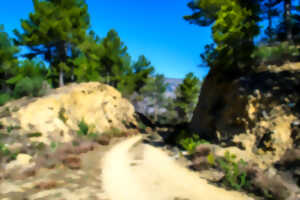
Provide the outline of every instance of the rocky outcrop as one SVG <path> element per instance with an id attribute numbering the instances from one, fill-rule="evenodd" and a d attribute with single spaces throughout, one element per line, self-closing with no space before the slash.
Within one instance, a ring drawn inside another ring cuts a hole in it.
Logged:
<path id="1" fill-rule="evenodd" d="M 300 84 L 300 70 L 296 70 L 290 71 L 288 69 L 281 71 L 264 71 L 242 77 L 238 79 L 230 81 L 223 80 L 215 74 L 211 73 L 207 76 L 204 82 L 198 104 L 191 123 L 192 130 L 199 133 L 202 138 L 215 142 L 222 143 L 226 146 L 236 146 L 240 149 L 245 150 L 256 155 L 261 155 L 263 161 L 269 164 L 278 161 L 288 148 L 292 148 L 295 141 L 291 138 L 293 130 L 292 124 L 297 124 L 300 116 L 300 96 L 299 92 Z M 297 130 L 294 130 L 294 136 Z"/>
<path id="2" fill-rule="evenodd" d="M 193 132 L 197 132 L 201 138 L 208 140 L 213 143 L 217 144 L 214 151 L 215 156 L 222 157 L 226 151 L 236 155 L 238 159 L 242 159 L 257 166 L 253 181 L 261 188 L 266 188 L 273 194 L 275 199 L 287 199 L 290 193 L 290 199 L 300 194 L 300 177 L 299 173 L 300 149 L 300 63 L 294 63 L 275 68 L 276 67 L 268 67 L 256 72 L 234 80 L 226 80 L 219 74 L 210 72 L 203 84 L 198 104 L 195 110 L 190 126 Z M 277 188 L 286 188 L 289 194 L 285 194 Z M 193 163 L 200 167 L 200 158 Z M 271 175 L 267 174 L 270 170 L 276 172 Z"/>
<path id="3" fill-rule="evenodd" d="M 20 134 L 31 134 L 36 133 L 35 137 L 30 137 L 30 141 L 41 142 L 50 145 L 51 141 L 68 142 L 72 141 L 72 135 L 79 129 L 78 124 L 82 119 L 89 127 L 91 132 L 103 133 L 117 127 L 121 131 L 128 131 L 128 125 L 135 126 L 137 125 L 134 108 L 116 89 L 107 85 L 96 82 L 88 82 L 90 83 L 72 84 L 51 91 L 45 96 L 38 98 L 25 98 L 10 102 L 0 108 L 0 112 L 2 116 L 0 119 L 1 124 L 6 127 L 17 126 L 21 128 Z"/>

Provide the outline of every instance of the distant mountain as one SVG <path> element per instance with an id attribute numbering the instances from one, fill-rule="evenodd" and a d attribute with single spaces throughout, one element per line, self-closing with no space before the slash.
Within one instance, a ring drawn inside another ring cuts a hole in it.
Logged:
<path id="1" fill-rule="evenodd" d="M 165 78 L 165 82 L 169 84 L 165 93 L 166 98 L 167 97 L 174 98 L 176 97 L 175 92 L 176 88 L 182 83 L 183 79 L 171 78 Z M 154 109 L 152 107 L 148 107 L 149 99 L 147 98 L 146 97 L 143 101 L 139 102 L 138 103 L 134 105 L 137 111 L 145 114 L 146 113 L 153 113 Z M 158 111 L 161 113 L 167 111 L 163 108 Z"/>
<path id="2" fill-rule="evenodd" d="M 171 78 L 165 78 L 166 80 L 165 82 L 169 84 L 167 88 L 166 95 L 168 97 L 175 98 L 175 91 L 179 84 L 180 85 L 183 81 L 183 79 Z"/>

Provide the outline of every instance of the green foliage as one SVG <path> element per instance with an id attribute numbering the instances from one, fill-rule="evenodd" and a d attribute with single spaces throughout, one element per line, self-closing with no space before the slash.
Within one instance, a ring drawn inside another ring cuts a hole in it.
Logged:
<path id="1" fill-rule="evenodd" d="M 299 58 L 299 53 L 300 55 L 299 48 L 295 45 L 291 45 L 287 43 L 289 42 L 282 42 L 277 45 L 267 46 L 261 46 L 256 49 L 252 56 L 256 61 L 258 64 L 263 65 L 281 65 L 285 63 L 286 62 L 293 61 L 297 61 Z"/>
<path id="2" fill-rule="evenodd" d="M 78 129 L 77 134 L 83 136 L 87 136 L 89 133 L 89 127 L 87 123 L 82 119 L 78 124 L 79 130 Z"/>
<path id="3" fill-rule="evenodd" d="M 14 85 L 23 78 L 26 77 L 46 77 L 48 73 L 48 70 L 43 62 L 36 60 L 25 60 L 19 62 L 19 65 L 14 76 L 6 81 L 7 84 Z"/>
<path id="4" fill-rule="evenodd" d="M 212 32 L 215 45 L 207 46 L 206 53 L 202 56 L 212 69 L 221 72 L 226 73 L 226 75 L 234 76 L 247 69 L 252 63 L 251 55 L 254 49 L 253 38 L 259 33 L 259 29 L 257 23 L 259 19 L 258 14 L 259 8 L 258 1 L 222 0 L 203 0 L 199 1 L 192 1 L 187 5 L 195 12 L 189 16 L 185 16 L 185 19 L 193 23 L 203 26 L 212 25 Z"/>
<path id="5" fill-rule="evenodd" d="M 237 190 L 240 190 L 248 186 L 247 177 L 247 176 L 246 172 L 241 170 L 242 167 L 246 166 L 247 163 L 243 160 L 241 159 L 237 162 L 235 161 L 236 157 L 236 155 L 232 154 L 230 154 L 227 150 L 224 155 L 224 158 L 220 158 L 216 160 L 221 169 L 225 173 L 225 177 L 223 180 L 223 185 L 228 186 Z"/>
<path id="6" fill-rule="evenodd" d="M 191 73 L 188 73 L 183 81 L 183 83 L 179 85 L 176 89 L 175 94 L 176 92 L 176 98 L 174 102 L 176 106 L 176 110 L 178 113 L 178 117 L 179 115 L 182 120 L 182 122 L 188 122 L 191 118 L 193 110 L 194 111 L 198 98 L 200 90 L 200 80 Z"/>
<path id="7" fill-rule="evenodd" d="M 149 102 L 148 106 L 154 108 L 154 121 L 157 121 L 158 117 L 158 110 L 163 107 L 166 101 L 166 98 L 164 94 L 166 91 L 168 85 L 165 81 L 165 77 L 162 75 L 159 74 L 154 77 L 149 78 L 146 83 L 146 85 L 142 88 L 141 89 L 141 95 L 148 98 Z"/>
<path id="8" fill-rule="evenodd" d="M 207 160 L 209 164 L 214 165 L 215 165 L 216 161 L 216 160 L 214 155 L 211 151 L 207 157 Z"/>
<path id="9" fill-rule="evenodd" d="M 180 146 L 186 150 L 191 154 L 194 153 L 195 150 L 198 145 L 203 144 L 208 144 L 209 142 L 203 139 L 200 139 L 199 135 L 197 134 L 191 134 L 184 130 L 181 130 L 179 134 L 177 135 L 176 139 L 176 143 L 180 145 Z"/>
<path id="10" fill-rule="evenodd" d="M 151 62 L 143 55 L 141 55 L 136 62 L 132 66 L 134 74 L 134 81 L 135 85 L 134 90 L 135 92 L 140 93 L 140 91 L 146 84 L 151 74 L 152 76 L 154 72 L 154 68 L 155 67 L 151 66 Z"/>
<path id="11" fill-rule="evenodd" d="M 59 119 L 63 121 L 65 124 L 67 120 L 67 117 L 65 115 L 66 110 L 63 108 L 62 107 L 59 111 Z"/>
<path id="12" fill-rule="evenodd" d="M 80 51 L 75 59 L 73 59 L 73 63 L 76 67 L 77 66 L 74 70 L 74 74 L 76 77 L 76 81 L 78 82 L 99 81 L 103 82 L 104 81 L 102 71 L 103 73 L 103 66 L 100 61 L 104 54 L 105 49 L 100 40 L 95 34 L 92 30 L 86 36 L 83 42 L 80 43 L 78 47 Z"/>
<path id="13" fill-rule="evenodd" d="M 11 133 L 14 128 L 13 126 L 8 126 L 7 128 L 6 126 L 7 133 Z"/>
<path id="14" fill-rule="evenodd" d="M 139 121 L 138 123 L 138 127 L 139 129 L 144 131 L 146 128 L 146 126 L 143 122 Z"/>
<path id="15" fill-rule="evenodd" d="M 33 137 L 41 137 L 42 135 L 42 133 L 38 132 L 34 132 L 36 133 L 30 133 L 26 135 L 26 136 L 30 138 Z"/>
<path id="16" fill-rule="evenodd" d="M 8 87 L 4 85 L 6 80 L 12 77 L 15 72 L 18 62 L 16 55 L 19 51 L 19 49 L 15 46 L 14 45 L 12 41 L 4 30 L 4 26 L 0 24 L 0 91 L 2 90 L 7 93 Z"/>
<path id="17" fill-rule="evenodd" d="M 5 145 L 5 144 L 0 143 L 0 151 L 1 155 L 6 156 L 10 155 L 11 152 L 9 150 Z"/>
<path id="18" fill-rule="evenodd" d="M 0 94 L 0 106 L 4 105 L 5 103 L 13 99 L 12 98 L 9 94 Z"/>
<path id="19" fill-rule="evenodd" d="M 20 79 L 16 84 L 13 92 L 13 96 L 16 98 L 20 98 L 24 96 L 31 96 L 36 97 L 43 96 L 45 93 L 45 91 L 43 87 L 43 78 L 39 77 L 34 77 L 32 78 L 27 77 Z"/>
<path id="20" fill-rule="evenodd" d="M 112 85 L 114 87 L 118 88 L 118 85 L 123 78 L 126 78 L 126 74 L 127 75 L 131 73 L 131 69 L 130 65 L 131 59 L 128 53 L 127 52 L 127 48 L 121 40 L 118 34 L 115 30 L 110 30 L 107 34 L 107 36 L 102 40 L 102 44 L 104 48 L 104 52 L 102 57 L 101 57 L 100 61 L 103 67 L 103 71 L 102 71 L 101 75 L 105 77 L 105 83 Z"/>
<path id="21" fill-rule="evenodd" d="M 30 48 L 31 52 L 25 55 L 29 58 L 32 58 L 42 54 L 46 61 L 50 63 L 52 73 L 58 72 L 60 77 L 59 82 L 60 87 L 64 84 L 64 73 L 68 74 L 73 69 L 71 64 L 76 54 L 76 49 L 78 49 L 78 45 L 85 39 L 86 31 L 89 27 L 89 17 L 86 4 L 84 0 L 59 0 L 61 1 L 51 0 L 47 1 L 41 0 L 33 0 L 34 8 L 34 12 L 30 13 L 28 20 L 21 20 L 21 24 L 23 33 L 15 30 L 15 33 L 17 37 L 16 43 Z M 53 84 L 58 84 L 57 76 L 52 76 L 53 80 Z"/>
<path id="22" fill-rule="evenodd" d="M 18 154 L 18 152 L 12 152 L 7 148 L 5 144 L 0 143 L 0 158 L 2 157 L 6 157 L 10 160 L 15 160 Z"/>
<path id="23" fill-rule="evenodd" d="M 55 151 L 58 145 L 58 143 L 53 141 L 52 141 L 50 145 L 51 150 L 54 151 Z"/>

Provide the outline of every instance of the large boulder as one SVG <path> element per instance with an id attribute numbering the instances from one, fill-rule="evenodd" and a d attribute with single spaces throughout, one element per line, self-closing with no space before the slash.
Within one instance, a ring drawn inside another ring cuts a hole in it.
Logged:
<path id="1" fill-rule="evenodd" d="M 72 84 L 50 91 L 46 96 L 38 98 L 25 98 L 10 102 L 3 106 L 0 111 L 9 111 L 4 117 L 0 118 L 0 122 L 5 126 L 20 126 L 24 134 L 29 133 L 41 133 L 40 137 L 31 137 L 30 140 L 50 144 L 51 141 L 68 142 L 72 140 L 72 135 L 79 129 L 78 124 L 82 119 L 90 126 L 90 130 L 94 132 L 103 133 L 114 128 L 124 131 L 128 130 L 128 124 L 137 125 L 134 108 L 116 89 L 110 86 L 96 82 L 88 82 L 90 83 Z"/>

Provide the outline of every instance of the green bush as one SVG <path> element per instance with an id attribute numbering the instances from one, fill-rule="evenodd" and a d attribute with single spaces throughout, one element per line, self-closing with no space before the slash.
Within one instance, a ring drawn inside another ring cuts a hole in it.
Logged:
<path id="1" fill-rule="evenodd" d="M 256 49 L 252 55 L 252 57 L 256 60 L 257 64 L 266 65 L 281 65 L 288 61 L 297 61 L 297 60 L 299 56 L 299 50 L 295 45 L 291 45 L 286 42 L 279 43 L 281 44 L 270 46 L 261 46 Z"/>
<path id="2" fill-rule="evenodd" d="M 191 134 L 184 130 L 181 130 L 181 131 L 178 135 L 176 139 L 176 143 L 180 145 L 180 146 L 186 150 L 191 154 L 194 153 L 195 150 L 197 146 L 201 144 L 205 144 L 209 143 L 209 142 L 203 139 L 200 139 L 199 135 L 195 134 Z"/>
<path id="3" fill-rule="evenodd" d="M 0 106 L 4 105 L 4 104 L 12 99 L 12 97 L 8 94 L 0 94 Z"/>
<path id="4" fill-rule="evenodd" d="M 87 123 L 82 119 L 79 123 L 78 125 L 79 129 L 77 132 L 78 135 L 83 135 L 85 136 L 89 134 L 89 127 Z"/>
<path id="5" fill-rule="evenodd" d="M 59 119 L 63 121 L 65 124 L 67 120 L 67 119 L 65 115 L 66 111 L 65 108 L 60 108 L 59 113 Z"/>
<path id="6" fill-rule="evenodd" d="M 15 160 L 18 154 L 17 152 L 15 153 L 11 152 L 5 145 L 5 144 L 0 143 L 0 158 L 2 157 L 6 157 L 10 160 Z"/>
<path id="7" fill-rule="evenodd" d="M 139 121 L 138 122 L 138 128 L 143 131 L 145 131 L 146 127 L 146 126 L 143 122 Z"/>
<path id="8" fill-rule="evenodd" d="M 245 166 L 247 164 L 244 160 L 240 159 L 237 163 L 235 160 L 237 155 L 231 154 L 227 151 L 226 150 L 224 157 L 225 158 L 220 158 L 216 159 L 218 165 L 225 174 L 225 176 L 223 180 L 223 184 L 226 186 L 239 190 L 248 186 L 247 177 L 247 176 L 246 172 L 241 170 L 241 168 Z"/>
<path id="9" fill-rule="evenodd" d="M 26 77 L 21 79 L 16 83 L 13 94 L 14 94 L 14 97 L 19 98 L 23 97 L 24 96 L 32 96 L 36 97 L 41 96 L 45 94 L 45 90 L 43 88 L 43 78 L 39 77 L 34 77 L 32 78 Z"/>
<path id="10" fill-rule="evenodd" d="M 58 143 L 57 143 L 53 141 L 52 141 L 50 145 L 50 147 L 53 152 L 57 149 Z"/>
<path id="11" fill-rule="evenodd" d="M 87 136 L 91 138 L 95 138 L 99 135 L 96 133 L 92 132 L 92 130 L 94 127 L 94 125 L 88 125 L 84 120 L 83 118 L 81 121 L 80 120 L 78 124 L 79 130 L 77 132 L 78 135 L 81 136 Z"/>

